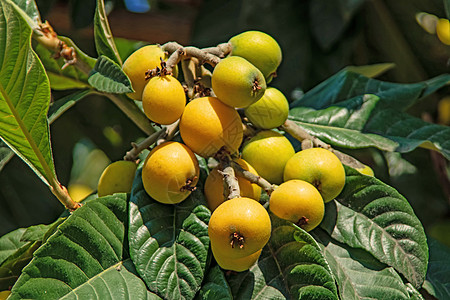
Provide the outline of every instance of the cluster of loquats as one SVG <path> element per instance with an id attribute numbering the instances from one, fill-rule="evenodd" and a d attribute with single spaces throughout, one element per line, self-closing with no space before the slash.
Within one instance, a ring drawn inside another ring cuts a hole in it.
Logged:
<path id="1" fill-rule="evenodd" d="M 163 125 L 176 124 L 179 128 L 179 132 L 182 142 L 164 140 L 151 150 L 142 166 L 142 178 L 144 189 L 154 200 L 166 204 L 177 204 L 184 200 L 194 191 L 199 178 L 199 165 L 196 155 L 216 162 L 204 184 L 204 192 L 209 208 L 212 212 L 208 227 L 212 252 L 218 264 L 224 269 L 240 272 L 249 269 L 258 259 L 271 234 L 271 221 L 268 210 L 279 218 L 291 221 L 308 232 L 320 224 L 324 216 L 325 204 L 339 195 L 345 185 L 345 173 L 341 161 L 331 151 L 321 148 L 309 148 L 296 153 L 290 141 L 276 129 L 287 121 L 289 110 L 288 101 L 281 91 L 268 85 L 276 75 L 276 71 L 281 62 L 282 52 L 277 42 L 267 34 L 256 31 L 247 31 L 231 38 L 227 44 L 230 48 L 225 57 L 219 60 L 210 76 L 210 87 L 206 89 L 207 93 L 198 93 L 190 97 L 186 87 L 177 80 L 178 66 L 166 68 L 167 53 L 158 45 L 145 46 L 132 54 L 124 63 L 123 69 L 130 79 L 134 90 L 129 96 L 137 101 L 141 101 L 144 112 L 152 122 Z M 120 192 L 129 192 L 136 169 L 136 162 L 123 161 L 114 163 L 107 168 L 99 182 L 98 191 L 100 196 Z M 258 202 L 264 189 L 270 196 L 268 209 Z M 112 172 L 113 167 L 123 171 Z"/>

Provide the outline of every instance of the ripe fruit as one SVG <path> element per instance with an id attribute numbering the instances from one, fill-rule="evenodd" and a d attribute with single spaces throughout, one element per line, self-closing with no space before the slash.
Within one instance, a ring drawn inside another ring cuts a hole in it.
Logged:
<path id="1" fill-rule="evenodd" d="M 366 175 L 371 176 L 373 177 L 374 175 L 374 171 L 368 166 L 366 165 L 362 168 L 357 168 L 356 170 L 362 174 Z"/>
<path id="2" fill-rule="evenodd" d="M 143 91 L 147 81 L 145 78 L 145 74 L 150 68 L 150 70 L 160 66 L 161 62 L 161 58 L 163 59 L 167 59 L 167 55 L 164 53 L 159 45 L 149 45 L 141 48 L 132 53 L 124 62 L 122 68 L 129 78 L 131 82 L 134 92 L 127 95 L 134 100 L 141 100 Z"/>
<path id="3" fill-rule="evenodd" d="M 224 197 L 223 190 L 224 192 L 223 181 L 223 175 L 219 173 L 219 168 L 215 167 L 209 174 L 205 182 L 204 190 L 208 205 L 211 211 L 214 211 L 218 206 L 224 202 Z M 243 178 L 237 175 L 237 179 L 239 184 L 240 189 L 240 193 L 242 197 L 247 197 L 259 201 L 261 193 L 261 188 L 256 184 L 254 184 Z M 234 160 L 244 169 L 258 175 L 255 169 L 249 164 L 245 161 L 241 159 Z"/>
<path id="4" fill-rule="evenodd" d="M 293 179 L 297 179 L 307 181 L 316 187 L 322 196 L 325 203 L 330 201 L 340 194 L 345 184 L 345 172 L 341 162 L 332 152 L 322 148 L 311 148 L 296 153 L 286 164 L 284 171 L 284 180 L 287 181 Z"/>
<path id="5" fill-rule="evenodd" d="M 446 45 L 450 45 L 450 21 L 447 19 L 442 18 L 438 20 L 436 27 L 436 33 L 440 41 Z"/>
<path id="6" fill-rule="evenodd" d="M 180 121 L 180 133 L 183 140 L 189 148 L 202 157 L 208 157 L 212 156 L 224 146 L 230 153 L 236 152 L 241 144 L 243 136 L 243 129 L 241 120 L 237 111 L 233 108 L 224 104 L 218 99 L 214 97 L 203 97 L 192 100 L 186 107 Z"/>
<path id="7" fill-rule="evenodd" d="M 106 167 L 101 176 L 98 183 L 98 196 L 100 197 L 117 193 L 127 193 L 131 192 L 132 185 L 137 167 L 136 163 L 131 161 L 125 161 L 117 161 L 112 163 Z"/>
<path id="8" fill-rule="evenodd" d="M 79 202 L 81 201 L 95 191 L 91 189 L 91 187 L 85 184 L 75 183 L 68 185 L 68 191 L 70 196 L 75 202 Z"/>
<path id="9" fill-rule="evenodd" d="M 221 101 L 230 106 L 239 108 L 246 107 L 260 99 L 264 94 L 266 87 L 266 83 L 263 75 L 257 68 L 242 57 L 227 57 L 220 62 L 214 69 L 211 80 L 212 88 L 216 95 Z"/>
<path id="10" fill-rule="evenodd" d="M 209 222 L 208 231 L 212 246 L 219 250 L 224 257 L 233 258 L 241 258 L 252 254 L 263 248 L 270 238 L 271 230 L 271 222 L 267 210 L 258 202 L 252 199 L 243 197 L 239 197 L 223 202 L 212 214 Z"/>
<path id="11" fill-rule="evenodd" d="M 252 104 L 245 109 L 245 114 L 252 124 L 259 128 L 266 129 L 272 129 L 281 126 L 286 120 L 288 116 L 289 112 L 289 105 L 287 100 L 285 96 L 277 89 L 269 86 L 266 90 L 262 98 L 255 103 Z"/>
<path id="12" fill-rule="evenodd" d="M 165 125 L 171 124 L 180 118 L 184 110 L 186 103 L 186 98 L 184 90 L 181 84 L 177 79 L 170 75 L 163 76 L 156 76 L 150 79 L 144 89 L 142 96 L 142 103 L 145 114 L 151 121 Z"/>
<path id="13" fill-rule="evenodd" d="M 226 270 L 230 270 L 238 272 L 242 272 L 248 270 L 252 266 L 253 266 L 258 259 L 262 251 L 262 249 L 250 255 L 239 258 L 229 258 L 223 255 L 215 246 L 211 245 L 212 252 L 216 261 L 221 268 Z"/>
<path id="14" fill-rule="evenodd" d="M 198 162 L 194 154 L 187 146 L 177 142 L 166 142 L 156 147 L 150 152 L 145 161 L 142 171 L 142 179 L 144 188 L 149 195 L 154 199 L 159 202 L 167 204 L 175 204 L 180 202 L 188 197 L 198 181 L 199 173 L 199 167 Z"/>
<path id="15" fill-rule="evenodd" d="M 270 209 L 276 216 L 294 223 L 306 231 L 310 231 L 320 224 L 324 216 L 324 202 L 321 195 L 315 187 L 306 181 L 300 180 L 291 180 L 283 183 L 274 190 L 270 197 L 269 205 Z"/>
<path id="16" fill-rule="evenodd" d="M 283 173 L 286 163 L 295 153 L 295 151 L 288 139 L 279 133 L 269 130 L 262 131 L 255 135 L 244 147 L 242 151 L 242 158 L 255 168 L 259 175 L 274 184 L 279 184 L 283 182 Z"/>
<path id="17" fill-rule="evenodd" d="M 281 49 L 277 42 L 268 34 L 258 31 L 247 31 L 232 37 L 229 41 L 232 46 L 232 50 L 231 55 L 245 58 L 254 65 L 262 72 L 268 84 L 270 82 L 275 74 L 277 69 L 281 62 L 282 58 L 282 54 Z"/>

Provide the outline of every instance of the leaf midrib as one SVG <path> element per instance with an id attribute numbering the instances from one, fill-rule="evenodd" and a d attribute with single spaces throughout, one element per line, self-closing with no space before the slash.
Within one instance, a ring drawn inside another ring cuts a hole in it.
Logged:
<path id="1" fill-rule="evenodd" d="M 5 100 L 18 125 L 29 144 L 32 150 L 36 156 L 41 165 L 44 170 L 44 174 L 42 174 L 46 181 L 46 184 L 49 185 L 52 178 L 54 177 L 52 172 L 46 161 L 27 128 L 13 104 L 11 100 L 5 90 L 2 83 L 0 81 L 0 92 Z"/>

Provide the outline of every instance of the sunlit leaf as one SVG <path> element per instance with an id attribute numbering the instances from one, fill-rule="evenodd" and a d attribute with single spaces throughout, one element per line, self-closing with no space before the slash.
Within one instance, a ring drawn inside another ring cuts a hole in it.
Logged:
<path id="1" fill-rule="evenodd" d="M 97 0 L 97 3 L 94 20 L 94 32 L 95 44 L 97 52 L 99 56 L 104 55 L 112 60 L 120 66 L 122 65 L 122 62 L 116 47 L 110 28 L 105 9 L 104 0 Z"/>
<path id="2" fill-rule="evenodd" d="M 54 168 L 52 154 L 50 147 L 48 125 L 46 116 L 50 99 L 50 89 L 48 79 L 41 63 L 31 48 L 31 30 L 25 21 L 16 11 L 8 1 L 1 1 L 0 7 L 0 44 L 5 46 L 0 48 L 0 87 L 0 138 L 36 172 L 41 179 L 48 183 L 54 178 Z"/>

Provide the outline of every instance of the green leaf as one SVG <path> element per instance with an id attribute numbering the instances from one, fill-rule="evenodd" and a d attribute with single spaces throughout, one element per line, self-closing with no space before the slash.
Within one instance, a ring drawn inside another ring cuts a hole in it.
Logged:
<path id="1" fill-rule="evenodd" d="M 377 64 L 368 65 L 360 66 L 349 66 L 345 68 L 347 70 L 352 72 L 357 73 L 366 77 L 373 78 L 381 75 L 391 69 L 395 67 L 395 63 L 381 63 Z"/>
<path id="2" fill-rule="evenodd" d="M 71 292 L 114 265 L 118 264 L 123 259 L 125 228 L 127 221 L 126 194 L 116 194 L 114 195 L 96 199 L 89 202 L 77 210 L 62 224 L 58 228 L 38 250 L 34 252 L 34 258 L 23 270 L 21 275 L 12 290 L 11 299 L 58 299 Z"/>
<path id="3" fill-rule="evenodd" d="M 130 245 L 130 255 L 140 275 L 146 283 L 150 290 L 165 298 L 174 299 L 193 299 L 196 293 L 200 289 L 205 273 L 209 247 L 208 224 L 211 212 L 206 208 L 203 194 L 199 190 L 195 191 L 184 201 L 175 205 L 162 204 L 150 198 L 143 188 L 141 174 L 143 169 L 138 169 L 131 193 L 130 212 L 129 241 Z"/>
<path id="4" fill-rule="evenodd" d="M 135 273 L 134 267 L 131 260 L 127 259 L 112 266 L 93 277 L 60 299 L 87 299 L 92 298 L 94 294 L 97 299 L 161 299 L 160 297 L 147 291 L 145 284 Z"/>
<path id="5" fill-rule="evenodd" d="M 443 0 L 444 5 L 447 18 L 450 19 L 450 0 Z"/>
<path id="6" fill-rule="evenodd" d="M 61 68 L 66 64 L 63 58 L 54 59 L 54 54 L 49 50 L 40 44 L 36 42 L 33 45 L 36 52 L 39 56 L 44 66 L 50 81 L 51 88 L 57 90 L 63 90 L 77 88 L 86 88 L 90 87 L 88 80 L 88 74 L 82 71 L 78 68 L 70 64 L 63 69 Z M 69 38 L 59 36 L 59 38 L 69 46 L 75 49 L 77 60 L 82 61 L 90 70 L 94 67 L 96 60 L 82 52 Z"/>
<path id="7" fill-rule="evenodd" d="M 336 42 L 341 38 L 345 30 L 356 12 L 365 1 L 365 0 L 334 1 L 320 0 L 315 0 L 310 3 L 310 16 L 311 28 L 315 37 L 322 49 L 327 50 Z"/>
<path id="8" fill-rule="evenodd" d="M 0 48 L 0 87 L 0 138 L 19 155 L 38 175 L 47 184 L 55 178 L 52 154 L 50 146 L 48 126 L 46 116 L 50 99 L 50 89 L 47 76 L 43 67 L 36 55 L 31 48 L 31 30 L 25 21 L 7 1 L 1 1 L 0 6 L 0 31 L 4 34 L 0 34 L 0 44 L 5 46 Z"/>
<path id="9" fill-rule="evenodd" d="M 438 89 L 450 83 L 450 74 L 444 74 L 423 82 L 410 84 L 391 83 L 373 79 L 364 76 L 344 69 L 318 85 L 309 91 L 300 99 L 291 103 L 291 108 L 299 106 L 304 106 L 318 109 L 322 109 L 348 99 L 366 94 L 373 94 L 378 96 L 381 100 L 377 108 L 391 108 L 401 110 L 406 109 L 422 98 L 434 92 Z"/>
<path id="10" fill-rule="evenodd" d="M 0 264 L 1 264 L 11 255 L 15 252 L 21 247 L 25 245 L 27 242 L 21 240 L 23 234 L 26 230 L 26 228 L 19 228 L 0 237 Z"/>
<path id="11" fill-rule="evenodd" d="M 5 166 L 10 160 L 14 155 L 14 152 L 8 147 L 6 143 L 2 142 L 4 141 L 0 139 L 0 173 Z"/>
<path id="12" fill-rule="evenodd" d="M 85 89 L 87 90 L 82 90 L 66 96 L 52 103 L 52 104 L 49 109 L 48 116 L 48 120 L 50 124 L 58 118 L 65 112 L 73 106 L 79 101 L 91 94 L 96 93 L 91 89 Z"/>
<path id="13" fill-rule="evenodd" d="M 450 253 L 450 248 L 443 245 L 434 239 L 428 238 L 428 243 L 430 254 L 430 258 L 427 273 L 426 280 L 423 286 L 430 294 L 439 299 L 450 299 L 450 259 L 449 261 Z"/>
<path id="14" fill-rule="evenodd" d="M 14 2 L 20 10 L 33 21 L 34 24 L 37 24 L 41 22 L 40 14 L 35 1 L 33 0 L 12 0 L 13 4 Z"/>
<path id="15" fill-rule="evenodd" d="M 233 299 L 230 288 L 226 280 L 224 273 L 217 264 L 209 269 L 202 284 L 202 286 L 196 297 L 197 300 L 214 300 L 219 299 L 224 300 L 229 299 Z"/>
<path id="16" fill-rule="evenodd" d="M 13 286 L 19 277 L 23 268 L 29 263 L 35 250 L 41 245 L 41 242 L 28 242 L 21 247 L 6 259 L 0 266 L 0 290 L 6 290 Z"/>
<path id="17" fill-rule="evenodd" d="M 53 234 L 57 227 L 58 226 L 63 223 L 66 219 L 67 218 L 59 218 L 54 222 L 52 223 L 47 225 L 43 224 L 33 226 L 26 228 L 26 229 L 21 238 L 21 241 L 28 242 L 37 242 L 35 241 L 41 242 L 45 241 L 48 236 L 52 234 Z"/>
<path id="18" fill-rule="evenodd" d="M 99 56 L 104 55 L 112 60 L 120 66 L 123 65 L 117 49 L 112 35 L 107 17 L 103 0 L 97 0 L 97 4 L 94 19 L 94 36 L 96 49 Z"/>
<path id="19" fill-rule="evenodd" d="M 100 56 L 97 61 L 92 71 L 88 80 L 91 85 L 98 90 L 104 92 L 120 94 L 133 92 L 130 81 L 127 76 L 117 64 L 106 56 Z"/>
<path id="20" fill-rule="evenodd" d="M 313 231 L 313 237 L 323 246 L 323 253 L 336 279 L 339 289 L 341 299 L 410 299 L 407 288 L 404 284 L 399 274 L 392 268 L 380 262 L 367 252 L 361 249 L 351 248 L 336 241 L 330 238 L 328 234 L 318 229 Z"/>
<path id="21" fill-rule="evenodd" d="M 365 131 L 381 135 L 400 144 L 395 150 L 399 152 L 409 152 L 420 146 L 421 147 L 436 150 L 442 153 L 448 159 L 450 159 L 450 127 L 436 124 L 428 123 L 418 118 L 413 117 L 405 113 L 390 109 L 386 109 L 376 113 L 369 121 L 366 125 Z"/>
<path id="22" fill-rule="evenodd" d="M 235 299 L 338 299 L 337 291 L 331 271 L 317 243 L 308 233 L 291 223 L 280 219 L 272 215 L 272 233 L 268 244 L 264 247 L 258 262 L 248 271 L 230 275 L 228 279 Z"/>
<path id="23" fill-rule="evenodd" d="M 337 198 L 337 202 L 330 202 L 326 207 L 326 214 L 321 225 L 333 238 L 352 247 L 364 249 L 380 261 L 395 268 L 399 272 L 403 274 L 407 280 L 417 287 L 421 286 L 425 278 L 428 261 L 428 248 L 426 242 L 426 238 L 423 227 L 406 199 L 393 188 L 373 177 L 362 175 L 357 171 L 346 166 L 346 183 L 344 189 Z"/>

